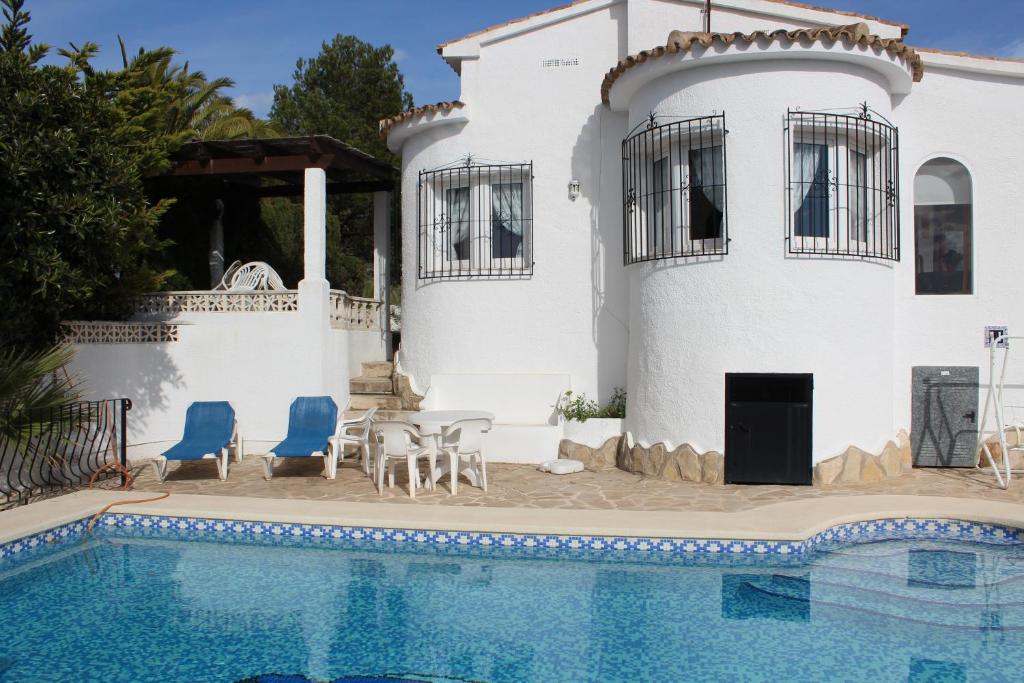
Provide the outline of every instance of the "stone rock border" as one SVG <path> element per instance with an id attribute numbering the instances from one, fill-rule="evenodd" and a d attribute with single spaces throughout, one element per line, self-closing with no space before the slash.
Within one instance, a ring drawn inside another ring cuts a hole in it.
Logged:
<path id="1" fill-rule="evenodd" d="M 588 471 L 605 471 L 617 468 L 632 473 L 667 481 L 688 481 L 712 484 L 724 484 L 724 455 L 716 451 L 700 453 L 687 443 L 670 450 L 663 442 L 647 447 L 636 444 L 629 447 L 625 435 L 607 439 L 599 448 L 592 448 L 564 438 L 559 445 L 559 457 L 582 461 Z M 895 440 L 888 441 L 880 454 L 875 455 L 853 446 L 838 456 L 816 463 L 813 468 L 813 485 L 826 488 L 837 484 L 858 483 L 870 483 L 899 477 L 912 469 L 912 454 L 910 440 L 907 432 L 901 429 Z"/>
<path id="2" fill-rule="evenodd" d="M 559 458 L 568 458 L 582 461 L 586 469 L 592 471 L 604 471 L 617 468 L 632 473 L 668 481 L 688 481 L 720 484 L 724 482 L 724 456 L 716 451 L 698 453 L 688 443 L 670 450 L 661 442 L 647 448 L 638 444 L 629 447 L 624 436 L 608 438 L 599 448 L 591 448 L 563 438 L 559 445 Z"/>
<path id="3" fill-rule="evenodd" d="M 850 446 L 846 451 L 838 456 L 819 462 L 813 467 L 813 485 L 827 488 L 836 484 L 859 483 L 871 483 L 899 477 L 912 468 L 912 455 L 910 439 L 905 431 L 901 430 L 894 441 L 887 442 L 881 453 L 877 455 L 866 452 L 854 446 Z"/>
<path id="4" fill-rule="evenodd" d="M 724 484 L 724 455 L 716 451 L 699 453 L 689 444 L 683 444 L 671 450 L 666 444 L 660 442 L 648 447 L 636 444 L 629 448 L 624 448 L 617 463 L 619 468 L 629 472 L 667 481 L 688 481 L 712 484 Z"/>
<path id="5" fill-rule="evenodd" d="M 1024 440 L 1024 429 L 1019 432 L 1016 428 L 1010 427 L 1005 430 L 1007 446 L 1010 450 L 1010 467 L 1015 470 L 1024 468 L 1024 452 L 1018 448 Z M 997 434 L 985 440 L 990 452 L 997 465 L 1002 469 L 1002 448 Z M 978 457 L 978 466 L 984 468 L 990 467 L 983 448 L 979 448 Z"/>
<path id="6" fill-rule="evenodd" d="M 558 459 L 571 459 L 583 462 L 585 469 L 591 471 L 605 471 L 617 468 L 617 455 L 624 437 L 618 436 L 608 438 L 599 448 L 592 448 L 572 441 L 568 439 L 562 439 L 559 444 Z"/>

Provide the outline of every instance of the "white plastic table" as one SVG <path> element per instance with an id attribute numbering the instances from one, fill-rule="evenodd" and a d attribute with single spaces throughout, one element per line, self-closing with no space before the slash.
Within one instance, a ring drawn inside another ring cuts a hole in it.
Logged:
<path id="1" fill-rule="evenodd" d="M 431 441 L 436 456 L 441 454 L 441 443 L 444 430 L 456 422 L 463 420 L 482 419 L 494 420 L 494 414 L 485 411 L 473 410 L 430 410 L 414 413 L 407 419 L 417 427 L 421 434 L 434 437 Z M 436 458 L 435 481 L 450 471 L 450 464 L 447 458 L 441 458 L 439 462 Z M 459 473 L 464 474 L 473 486 L 480 486 L 478 479 L 472 468 L 467 467 Z"/>

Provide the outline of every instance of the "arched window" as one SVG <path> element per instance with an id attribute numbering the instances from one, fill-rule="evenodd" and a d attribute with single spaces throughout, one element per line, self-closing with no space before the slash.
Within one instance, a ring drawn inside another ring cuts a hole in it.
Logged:
<path id="1" fill-rule="evenodd" d="M 915 266 L 917 294 L 971 294 L 973 290 L 972 253 L 972 191 L 970 174 L 962 164 L 950 158 L 935 158 L 924 163 L 916 174 L 914 182 Z"/>

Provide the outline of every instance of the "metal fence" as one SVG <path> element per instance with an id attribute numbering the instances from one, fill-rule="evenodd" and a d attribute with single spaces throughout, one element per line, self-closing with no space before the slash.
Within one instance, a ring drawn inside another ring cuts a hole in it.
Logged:
<path id="1" fill-rule="evenodd" d="M 865 104 L 858 115 L 789 110 L 786 120 L 786 238 L 790 254 L 826 255 L 870 258 L 899 261 L 900 228 L 898 204 L 899 182 L 898 129 L 885 122 L 873 119 Z"/>
<path id="2" fill-rule="evenodd" d="M 651 260 L 728 254 L 728 247 L 725 113 L 658 124 L 653 114 L 641 130 L 622 140 L 622 165 L 624 260 L 625 265 Z"/>
<path id="3" fill-rule="evenodd" d="M 59 491 L 88 484 L 92 475 L 109 463 L 126 465 L 126 417 L 132 401 L 123 398 L 97 401 L 80 401 L 28 417 L 26 429 L 17 437 L 0 436 L 0 508 L 16 506 Z M 97 480 L 109 480 L 124 476 L 116 472 L 106 471 Z"/>
<path id="4" fill-rule="evenodd" d="M 417 248 L 418 275 L 420 279 L 479 279 L 526 278 L 533 274 L 533 163 L 509 164 L 469 164 L 419 172 L 417 202 L 418 235 Z"/>

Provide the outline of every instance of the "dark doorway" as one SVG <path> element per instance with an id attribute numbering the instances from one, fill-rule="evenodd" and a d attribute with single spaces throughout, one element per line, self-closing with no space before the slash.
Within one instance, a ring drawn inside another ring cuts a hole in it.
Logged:
<path id="1" fill-rule="evenodd" d="M 725 393 L 725 479 L 726 483 L 811 485 L 812 480 L 812 406 L 813 374 L 749 374 L 727 373 Z"/>

